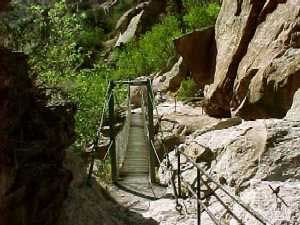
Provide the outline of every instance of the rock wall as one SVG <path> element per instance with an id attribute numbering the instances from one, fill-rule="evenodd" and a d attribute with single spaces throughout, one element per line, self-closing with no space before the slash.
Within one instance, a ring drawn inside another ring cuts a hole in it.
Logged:
<path id="1" fill-rule="evenodd" d="M 198 85 L 203 87 L 205 84 L 209 84 L 213 82 L 213 75 L 215 71 L 216 58 L 217 52 L 215 38 L 215 31 L 214 27 L 210 27 L 199 31 L 195 31 L 175 40 L 175 44 L 177 52 L 183 57 L 183 62 L 189 69 L 193 78 Z"/>
<path id="2" fill-rule="evenodd" d="M 74 132 L 74 121 L 73 117 L 75 110 L 73 105 L 68 103 L 57 105 L 50 105 L 46 96 L 34 86 L 27 73 L 28 68 L 26 61 L 26 57 L 23 53 L 14 52 L 4 49 L 0 49 L 0 161 L 0 225 L 37 225 L 54 224 L 58 217 L 62 203 L 67 193 L 69 184 L 72 179 L 72 173 L 63 167 L 64 153 L 64 149 L 73 143 L 75 135 Z"/>
<path id="3" fill-rule="evenodd" d="M 280 0 L 276 1 L 268 0 L 244 0 L 238 1 L 224 0 L 222 4 L 221 10 L 215 26 L 215 38 L 217 49 L 215 71 L 214 73 L 207 72 L 203 74 L 196 73 L 195 81 L 205 84 L 209 86 L 206 96 L 207 100 L 206 111 L 209 115 L 217 117 L 229 117 L 233 115 L 238 115 L 246 119 L 265 118 L 273 117 L 280 118 L 284 117 L 286 113 L 291 106 L 294 94 L 300 86 L 300 0 Z M 198 40 L 198 45 L 195 40 L 190 42 L 190 46 L 196 46 L 203 43 L 203 39 L 208 35 L 202 35 Z M 195 66 L 201 65 L 199 61 L 202 57 L 198 57 L 198 64 L 196 59 L 190 68 L 193 73 Z M 184 50 L 179 52 L 184 58 L 189 59 L 184 55 L 189 55 L 189 47 Z M 206 47 L 201 47 L 199 55 L 203 54 L 210 55 Z M 211 44 L 213 49 L 215 44 Z M 191 51 L 196 51 L 193 47 Z"/>
<path id="4" fill-rule="evenodd" d="M 176 175 L 178 162 L 175 150 L 178 147 L 188 155 L 212 177 L 230 193 L 240 197 L 243 201 L 266 219 L 271 224 L 293 224 L 298 225 L 300 221 L 300 202 L 299 198 L 300 188 L 300 151 L 298 150 L 300 133 L 299 116 L 299 90 L 294 97 L 292 107 L 284 119 L 259 119 L 252 121 L 246 121 L 237 117 L 218 119 L 197 113 L 197 118 L 192 118 L 191 109 L 186 105 L 181 105 L 176 112 L 166 114 L 168 106 L 164 103 L 159 105 L 160 113 L 164 112 L 162 122 L 164 137 L 172 135 L 176 137 L 176 131 L 180 127 L 188 127 L 189 120 L 195 124 L 194 128 L 184 135 L 184 144 L 176 143 L 169 150 L 169 160 Z M 220 223 L 233 225 L 238 224 L 228 212 L 212 194 L 202 181 L 201 192 L 201 197 L 209 209 L 220 219 Z M 235 213 L 245 224 L 257 225 L 261 223 L 230 199 L 213 183 L 204 176 L 202 178 L 207 181 L 211 188 Z M 181 170 L 184 180 L 196 189 L 197 170 L 182 155 L 181 160 Z M 162 184 L 168 185 L 168 194 L 172 194 L 171 175 L 168 161 L 164 158 L 158 171 L 158 176 Z M 214 224 L 206 213 L 202 213 L 202 224 Z M 187 190 L 186 185 L 182 183 L 183 195 L 191 195 Z M 169 224 L 174 215 L 167 215 L 165 220 L 170 220 L 164 224 Z M 196 218 L 189 223 L 186 221 L 178 224 L 196 224 Z M 161 202 L 161 207 L 166 208 L 170 204 Z M 176 126 L 172 125 L 171 120 L 176 121 Z M 175 183 L 177 186 L 177 176 L 175 176 Z M 169 102 L 169 110 L 173 107 Z M 277 187 L 278 193 L 273 192 Z M 154 215 L 159 221 L 158 215 Z M 168 117 L 169 121 L 163 119 Z"/>
<path id="5" fill-rule="evenodd" d="M 115 30 L 120 33 L 117 41 L 115 47 L 119 47 L 127 43 L 134 38 L 138 37 L 151 29 L 152 26 L 158 22 L 160 17 L 166 10 L 166 5 L 167 5 L 165 0 L 150 0 L 148 1 L 144 1 L 138 4 L 123 14 L 117 23 Z"/>

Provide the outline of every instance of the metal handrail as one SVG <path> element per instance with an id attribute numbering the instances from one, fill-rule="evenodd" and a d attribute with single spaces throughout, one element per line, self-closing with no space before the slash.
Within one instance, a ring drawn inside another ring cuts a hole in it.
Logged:
<path id="1" fill-rule="evenodd" d="M 146 125 L 147 118 L 147 114 L 145 110 L 144 111 L 145 105 L 145 100 L 144 95 L 142 89 L 141 92 L 141 103 L 142 103 L 141 105 L 142 111 L 144 115 L 145 127 L 147 127 L 146 131 L 147 129 L 146 135 L 148 138 L 149 143 L 152 147 L 154 151 L 156 157 L 159 163 L 160 165 L 161 163 L 161 161 L 158 155 L 157 150 L 152 140 L 150 140 L 149 134 L 149 130 L 147 124 Z"/>
<path id="2" fill-rule="evenodd" d="M 150 143 L 152 146 L 154 150 L 155 155 L 160 165 L 162 162 L 159 157 L 155 146 L 152 140 L 151 139 Z"/>
<path id="3" fill-rule="evenodd" d="M 194 191 L 190 184 L 184 180 L 184 179 L 180 174 L 180 177 L 185 184 L 189 190 L 193 195 L 193 196 L 197 198 L 197 204 L 198 202 L 201 206 L 207 213 L 212 220 L 216 225 L 221 225 L 217 220 L 213 213 L 209 210 L 205 204 L 199 199 L 197 195 Z"/>
<path id="4" fill-rule="evenodd" d="M 176 210 L 180 212 L 181 212 L 182 208 L 182 206 L 179 202 L 178 194 L 176 188 L 175 182 L 173 178 L 175 178 L 174 173 L 175 170 L 174 169 L 171 163 L 163 141 L 164 140 L 164 136 L 162 128 L 161 123 L 159 120 L 159 116 L 157 104 L 156 104 L 154 96 L 153 90 L 151 87 L 151 92 L 147 94 L 151 97 L 147 99 L 151 100 L 149 101 L 151 102 L 147 104 L 152 104 L 153 108 L 155 109 L 156 115 L 158 122 L 159 127 L 158 132 L 160 133 L 160 137 L 164 154 L 165 158 L 166 156 L 167 164 L 167 168 L 171 174 L 171 182 L 176 203 Z M 150 145 L 151 143 L 152 148 L 159 163 L 161 164 L 161 160 L 160 160 L 158 155 L 157 150 L 152 140 L 151 139 Z M 147 81 L 150 82 L 150 80 Z M 149 129 L 148 132 L 149 134 Z"/>
<path id="5" fill-rule="evenodd" d="M 108 93 L 109 89 L 108 86 L 106 90 L 105 99 L 106 99 L 103 106 L 101 114 L 101 118 L 98 126 L 97 129 L 95 138 L 93 142 L 92 157 L 90 164 L 90 166 L 87 178 L 87 184 L 90 184 L 90 180 L 92 176 L 93 169 L 95 160 L 95 155 L 96 149 L 98 145 L 99 141 L 101 137 L 101 129 L 103 128 L 104 118 L 105 113 L 108 105 L 108 103 L 112 96 L 112 92 L 108 97 Z M 108 148 L 108 150 L 105 155 L 107 155 L 110 148 Z"/>
<path id="6" fill-rule="evenodd" d="M 227 211 L 240 225 L 244 225 L 244 224 L 241 219 L 238 218 L 226 204 L 212 189 L 204 179 L 200 176 L 200 178 L 202 182 L 212 194 L 221 204 Z"/>
<path id="7" fill-rule="evenodd" d="M 205 175 L 208 179 L 208 180 L 213 182 L 219 188 L 228 196 L 244 209 L 250 214 L 257 220 L 262 223 L 262 224 L 267 225 L 269 224 L 266 219 L 265 219 L 259 214 L 249 207 L 244 203 L 239 198 L 232 195 L 217 182 L 215 181 L 200 167 L 191 159 L 190 159 L 188 155 L 183 152 L 179 150 L 178 149 L 178 154 L 180 154 L 184 155 L 187 159 L 189 161 L 196 167 L 199 174 L 201 173 Z M 241 224 L 243 224 L 243 223 L 230 209 L 214 191 L 213 194 L 216 198 L 223 206 L 233 217 L 235 220 Z M 219 224 L 213 214 L 209 212 L 207 207 L 203 204 L 199 198 L 198 197 L 197 201 L 201 206 L 208 214 L 215 224 Z M 157 119 L 159 120 L 159 116 L 157 105 L 155 101 L 153 92 L 152 92 L 150 100 L 151 100 L 151 104 L 152 104 L 156 111 Z M 207 183 L 203 180 L 201 175 L 198 176 L 200 177 L 196 180 L 202 181 L 207 187 L 207 188 L 211 190 L 211 189 Z M 160 135 L 163 139 L 163 133 L 160 121 L 159 121 L 158 122 Z M 189 190 L 194 196 L 199 197 L 192 189 L 191 185 L 187 185 L 190 190 Z M 183 182 L 187 184 L 184 180 L 182 176 L 178 172 L 179 179 L 181 178 Z M 198 215 L 198 225 L 199 223 L 200 225 L 201 221 L 200 215 Z M 180 171 L 180 156 L 179 158 L 178 169 L 177 171 Z M 178 190 L 179 198 L 181 194 L 181 190 Z M 164 144 L 162 143 L 165 154 L 167 153 L 164 148 Z M 155 149 L 153 142 L 152 144 L 154 149 Z M 180 181 L 179 180 L 178 185 L 180 185 Z M 157 157 L 159 156 L 156 153 Z M 200 192 L 200 188 L 199 186 L 199 190 Z M 168 156 L 167 159 L 168 161 Z"/>
<path id="8" fill-rule="evenodd" d="M 131 120 L 131 114 L 130 95 L 130 88 L 128 84 L 127 103 L 127 115 L 126 120 L 123 127 L 122 128 L 121 134 L 125 133 L 123 134 L 127 135 L 123 139 L 122 136 L 116 135 L 116 139 L 117 138 L 121 137 L 122 143 L 117 144 L 118 142 L 116 141 L 116 153 L 117 171 L 117 175 L 119 175 L 119 172 L 123 165 L 125 159 L 127 148 L 129 136 L 129 132 Z"/>
<path id="9" fill-rule="evenodd" d="M 246 211 L 256 219 L 256 220 L 265 225 L 269 225 L 270 223 L 258 213 L 254 211 L 251 207 L 247 206 L 243 201 L 236 196 L 234 196 L 231 194 L 223 187 L 209 175 L 195 162 L 185 153 L 182 151 L 178 149 L 177 150 L 177 155 L 179 158 L 180 160 L 180 155 L 184 155 L 187 160 L 188 161 L 193 164 L 193 165 L 197 170 L 209 179 L 207 180 L 212 182 L 229 197 Z M 180 163 L 179 161 L 178 167 L 178 171 L 180 171 Z M 228 208 L 225 209 L 229 210 L 233 215 L 233 212 Z M 200 179 L 203 181 L 201 174 L 199 178 Z M 177 187 L 180 189 L 181 189 L 181 187 Z M 181 174 L 180 177 L 182 178 Z M 238 222 L 240 221 L 239 219 Z"/>

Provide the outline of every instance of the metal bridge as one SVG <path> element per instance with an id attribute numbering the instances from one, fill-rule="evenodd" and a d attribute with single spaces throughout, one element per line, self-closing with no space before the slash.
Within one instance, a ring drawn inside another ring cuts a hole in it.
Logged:
<path id="1" fill-rule="evenodd" d="M 110 81 L 106 95 L 106 99 L 94 143 L 94 148 L 88 176 L 88 182 L 92 175 L 95 157 L 98 154 L 97 147 L 102 136 L 105 117 L 108 122 L 110 142 L 104 160 L 109 158 L 111 169 L 111 178 L 113 183 L 118 185 L 126 183 L 134 182 L 138 185 L 144 185 L 148 184 L 150 186 L 155 199 L 157 199 L 152 185 L 159 183 L 156 177 L 156 169 L 161 163 L 162 158 L 160 158 L 154 144 L 154 138 L 156 135 L 156 140 L 162 142 L 164 159 L 166 160 L 168 169 L 172 175 L 171 183 L 176 203 L 176 210 L 180 212 L 183 210 L 180 202 L 183 198 L 182 191 L 182 183 L 188 190 L 190 198 L 194 198 L 197 203 L 197 225 L 201 225 L 201 214 L 207 213 L 212 222 L 217 225 L 223 225 L 220 219 L 216 218 L 207 205 L 204 204 L 204 200 L 201 196 L 203 189 L 210 190 L 212 194 L 217 200 L 238 224 L 247 225 L 253 225 L 242 222 L 244 218 L 240 218 L 227 203 L 210 186 L 211 182 L 216 186 L 218 190 L 223 192 L 222 196 L 229 198 L 249 214 L 253 216 L 254 220 L 264 225 L 271 225 L 266 219 L 246 204 L 237 196 L 233 194 L 215 180 L 183 151 L 176 149 L 177 161 L 177 168 L 173 168 L 172 164 L 168 157 L 168 153 L 164 147 L 163 138 L 164 135 L 162 131 L 157 108 L 152 88 L 151 79 L 145 80 L 123 81 Z M 127 86 L 127 109 L 126 118 L 121 129 L 117 129 L 116 125 L 115 98 L 116 89 L 120 86 Z M 181 173 L 181 158 L 183 157 L 195 167 L 197 171 L 197 180 L 196 184 L 191 184 L 185 180 Z M 131 103 L 130 88 L 133 86 L 140 86 L 140 92 L 141 106 L 140 110 L 132 110 Z M 156 125 L 154 128 L 154 112 L 156 119 Z"/>

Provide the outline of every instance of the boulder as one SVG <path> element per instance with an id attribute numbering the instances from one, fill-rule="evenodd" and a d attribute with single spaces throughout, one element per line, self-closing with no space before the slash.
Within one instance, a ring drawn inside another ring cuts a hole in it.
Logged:
<path id="1" fill-rule="evenodd" d="M 257 178 L 269 181 L 300 181 L 300 153 L 298 149 L 300 132 L 299 128 L 300 126 L 298 121 L 272 120 L 267 120 L 266 123 L 268 134 L 267 132 L 267 137 L 264 155 L 260 159 L 259 163 L 259 167 L 256 176 Z"/>
<path id="2" fill-rule="evenodd" d="M 148 1 L 139 3 L 133 8 L 124 13 L 117 23 L 116 30 L 121 33 L 115 47 L 120 47 L 136 37 L 138 37 L 151 29 L 152 25 L 156 24 L 159 20 L 161 14 L 165 12 L 166 6 L 166 1 L 156 0 L 152 0 Z"/>
<path id="3" fill-rule="evenodd" d="M 265 118 L 272 117 L 283 118 L 291 106 L 294 93 L 300 87 L 299 74 L 300 63 L 299 48 L 299 42 L 300 38 L 299 31 L 300 16 L 299 18 L 300 5 L 298 0 L 274 1 L 246 0 L 236 1 L 224 0 L 216 25 L 216 37 L 217 47 L 216 68 L 213 84 L 210 86 L 206 96 L 208 100 L 205 110 L 210 115 L 218 117 L 225 117 L 233 115 L 238 115 L 247 119 Z"/>
<path id="4" fill-rule="evenodd" d="M 210 170 L 223 177 L 230 183 L 235 183 L 237 188 L 241 186 L 248 185 L 249 180 L 254 177 L 261 180 L 276 181 L 296 181 L 300 179 L 299 152 L 297 149 L 299 133 L 299 121 L 279 120 L 270 119 L 268 120 L 260 120 L 244 122 L 240 125 L 221 130 L 215 130 L 204 133 L 199 136 L 192 139 L 193 143 L 191 144 L 186 143 L 186 150 L 190 152 L 196 149 L 196 154 L 203 152 L 207 149 L 213 153 L 212 161 Z"/>
<path id="5" fill-rule="evenodd" d="M 130 98 L 131 104 L 135 107 L 140 107 L 142 103 L 142 100 L 143 98 L 146 103 L 147 99 L 147 87 L 143 85 L 144 86 L 130 86 Z M 135 80 L 143 80 L 147 79 L 147 77 L 140 77 Z"/>
<path id="6" fill-rule="evenodd" d="M 180 129 L 181 133 L 179 134 L 183 135 L 187 135 L 191 134 L 196 131 L 206 127 L 213 123 L 214 123 L 219 120 L 205 115 L 199 116 L 199 114 L 197 115 L 178 113 L 174 112 L 164 116 L 169 120 L 167 121 L 173 121 L 177 124 L 178 124 L 185 129 Z M 195 108 L 194 111 L 197 111 Z"/>
<path id="7" fill-rule="evenodd" d="M 246 122 L 238 126 L 218 131 L 212 131 L 201 136 L 196 140 L 202 144 L 204 140 L 208 140 L 208 144 L 215 153 L 216 155 L 216 161 L 212 163 L 211 170 L 215 171 L 219 176 L 223 176 L 228 181 L 233 180 L 239 186 L 243 185 L 243 183 L 249 181 L 249 179 L 255 176 L 258 169 L 261 164 L 261 160 L 267 150 L 266 148 L 267 140 L 267 130 L 264 121 L 256 121 L 252 122 Z"/>
<path id="8" fill-rule="evenodd" d="M 126 30 L 132 18 L 139 14 L 140 12 L 144 10 L 144 9 L 149 3 L 149 1 L 144 2 L 140 3 L 135 7 L 130 9 L 123 14 L 118 21 L 116 25 L 115 30 L 116 30 L 122 33 Z"/>
<path id="9" fill-rule="evenodd" d="M 208 148 L 204 146 L 200 145 L 196 143 L 192 143 L 192 144 L 187 146 L 184 151 L 185 153 L 191 157 L 194 161 L 198 163 L 203 162 L 209 163 L 209 165 L 210 165 L 212 161 L 213 161 L 215 157 L 213 152 Z"/>
<path id="10" fill-rule="evenodd" d="M 188 68 L 191 73 L 191 75 L 194 80 L 198 85 L 203 87 L 204 85 L 212 83 L 215 70 L 215 63 L 217 51 L 216 47 L 215 36 L 215 31 L 214 27 L 208 27 L 198 31 L 194 31 L 179 38 L 174 41 L 176 48 L 177 52 L 183 57 L 183 61 L 184 65 Z"/>
<path id="11" fill-rule="evenodd" d="M 195 131 L 192 135 L 194 137 L 200 136 L 201 135 L 207 132 L 215 130 L 220 130 L 230 128 L 230 127 L 238 125 L 242 123 L 242 119 L 239 117 L 234 117 L 232 118 L 225 118 L 217 120 L 216 120 L 213 122 L 212 122 L 200 129 Z"/>
<path id="12" fill-rule="evenodd" d="M 293 101 L 292 105 L 290 109 L 287 113 L 285 117 L 285 119 L 293 121 L 300 121 L 300 116 L 299 112 L 300 108 L 300 89 L 298 89 L 294 95 L 293 100 Z"/>
<path id="13" fill-rule="evenodd" d="M 241 194 L 241 200 L 254 209 L 258 213 L 270 224 L 278 225 L 289 224 L 300 225 L 300 202 L 298 197 L 300 193 L 300 188 L 299 183 L 295 182 L 284 183 L 280 182 L 263 182 L 252 180 L 250 187 Z M 233 212 L 241 218 L 243 218 L 243 222 L 246 224 L 257 225 L 261 224 L 261 223 L 239 206 L 235 203 L 233 206 Z M 274 189 L 277 187 L 281 187 L 277 197 L 270 187 L 270 186 Z M 231 218 L 228 224 L 233 225 L 239 224 Z"/>
<path id="14" fill-rule="evenodd" d="M 174 65 L 171 69 L 171 70 L 154 79 L 154 83 L 157 84 L 158 88 L 159 91 L 162 92 L 166 93 L 169 92 L 177 92 L 181 85 L 181 82 L 187 77 L 188 73 L 188 72 L 184 64 L 183 63 L 183 59 L 181 56 L 179 59 Z"/>
<path id="15" fill-rule="evenodd" d="M 165 13 L 166 10 L 167 2 L 166 0 L 151 0 L 147 6 L 145 6 L 145 12 L 143 15 L 140 30 L 141 34 L 143 34 L 151 29 L 151 27 L 159 21 L 161 14 Z"/>

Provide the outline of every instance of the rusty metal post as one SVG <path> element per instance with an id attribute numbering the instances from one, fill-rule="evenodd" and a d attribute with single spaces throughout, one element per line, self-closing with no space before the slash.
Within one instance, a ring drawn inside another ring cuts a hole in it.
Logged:
<path id="1" fill-rule="evenodd" d="M 200 225 L 201 225 L 201 205 L 199 201 L 201 201 L 201 188 L 200 190 L 201 182 L 201 174 L 199 169 L 197 169 L 197 224 Z"/>

